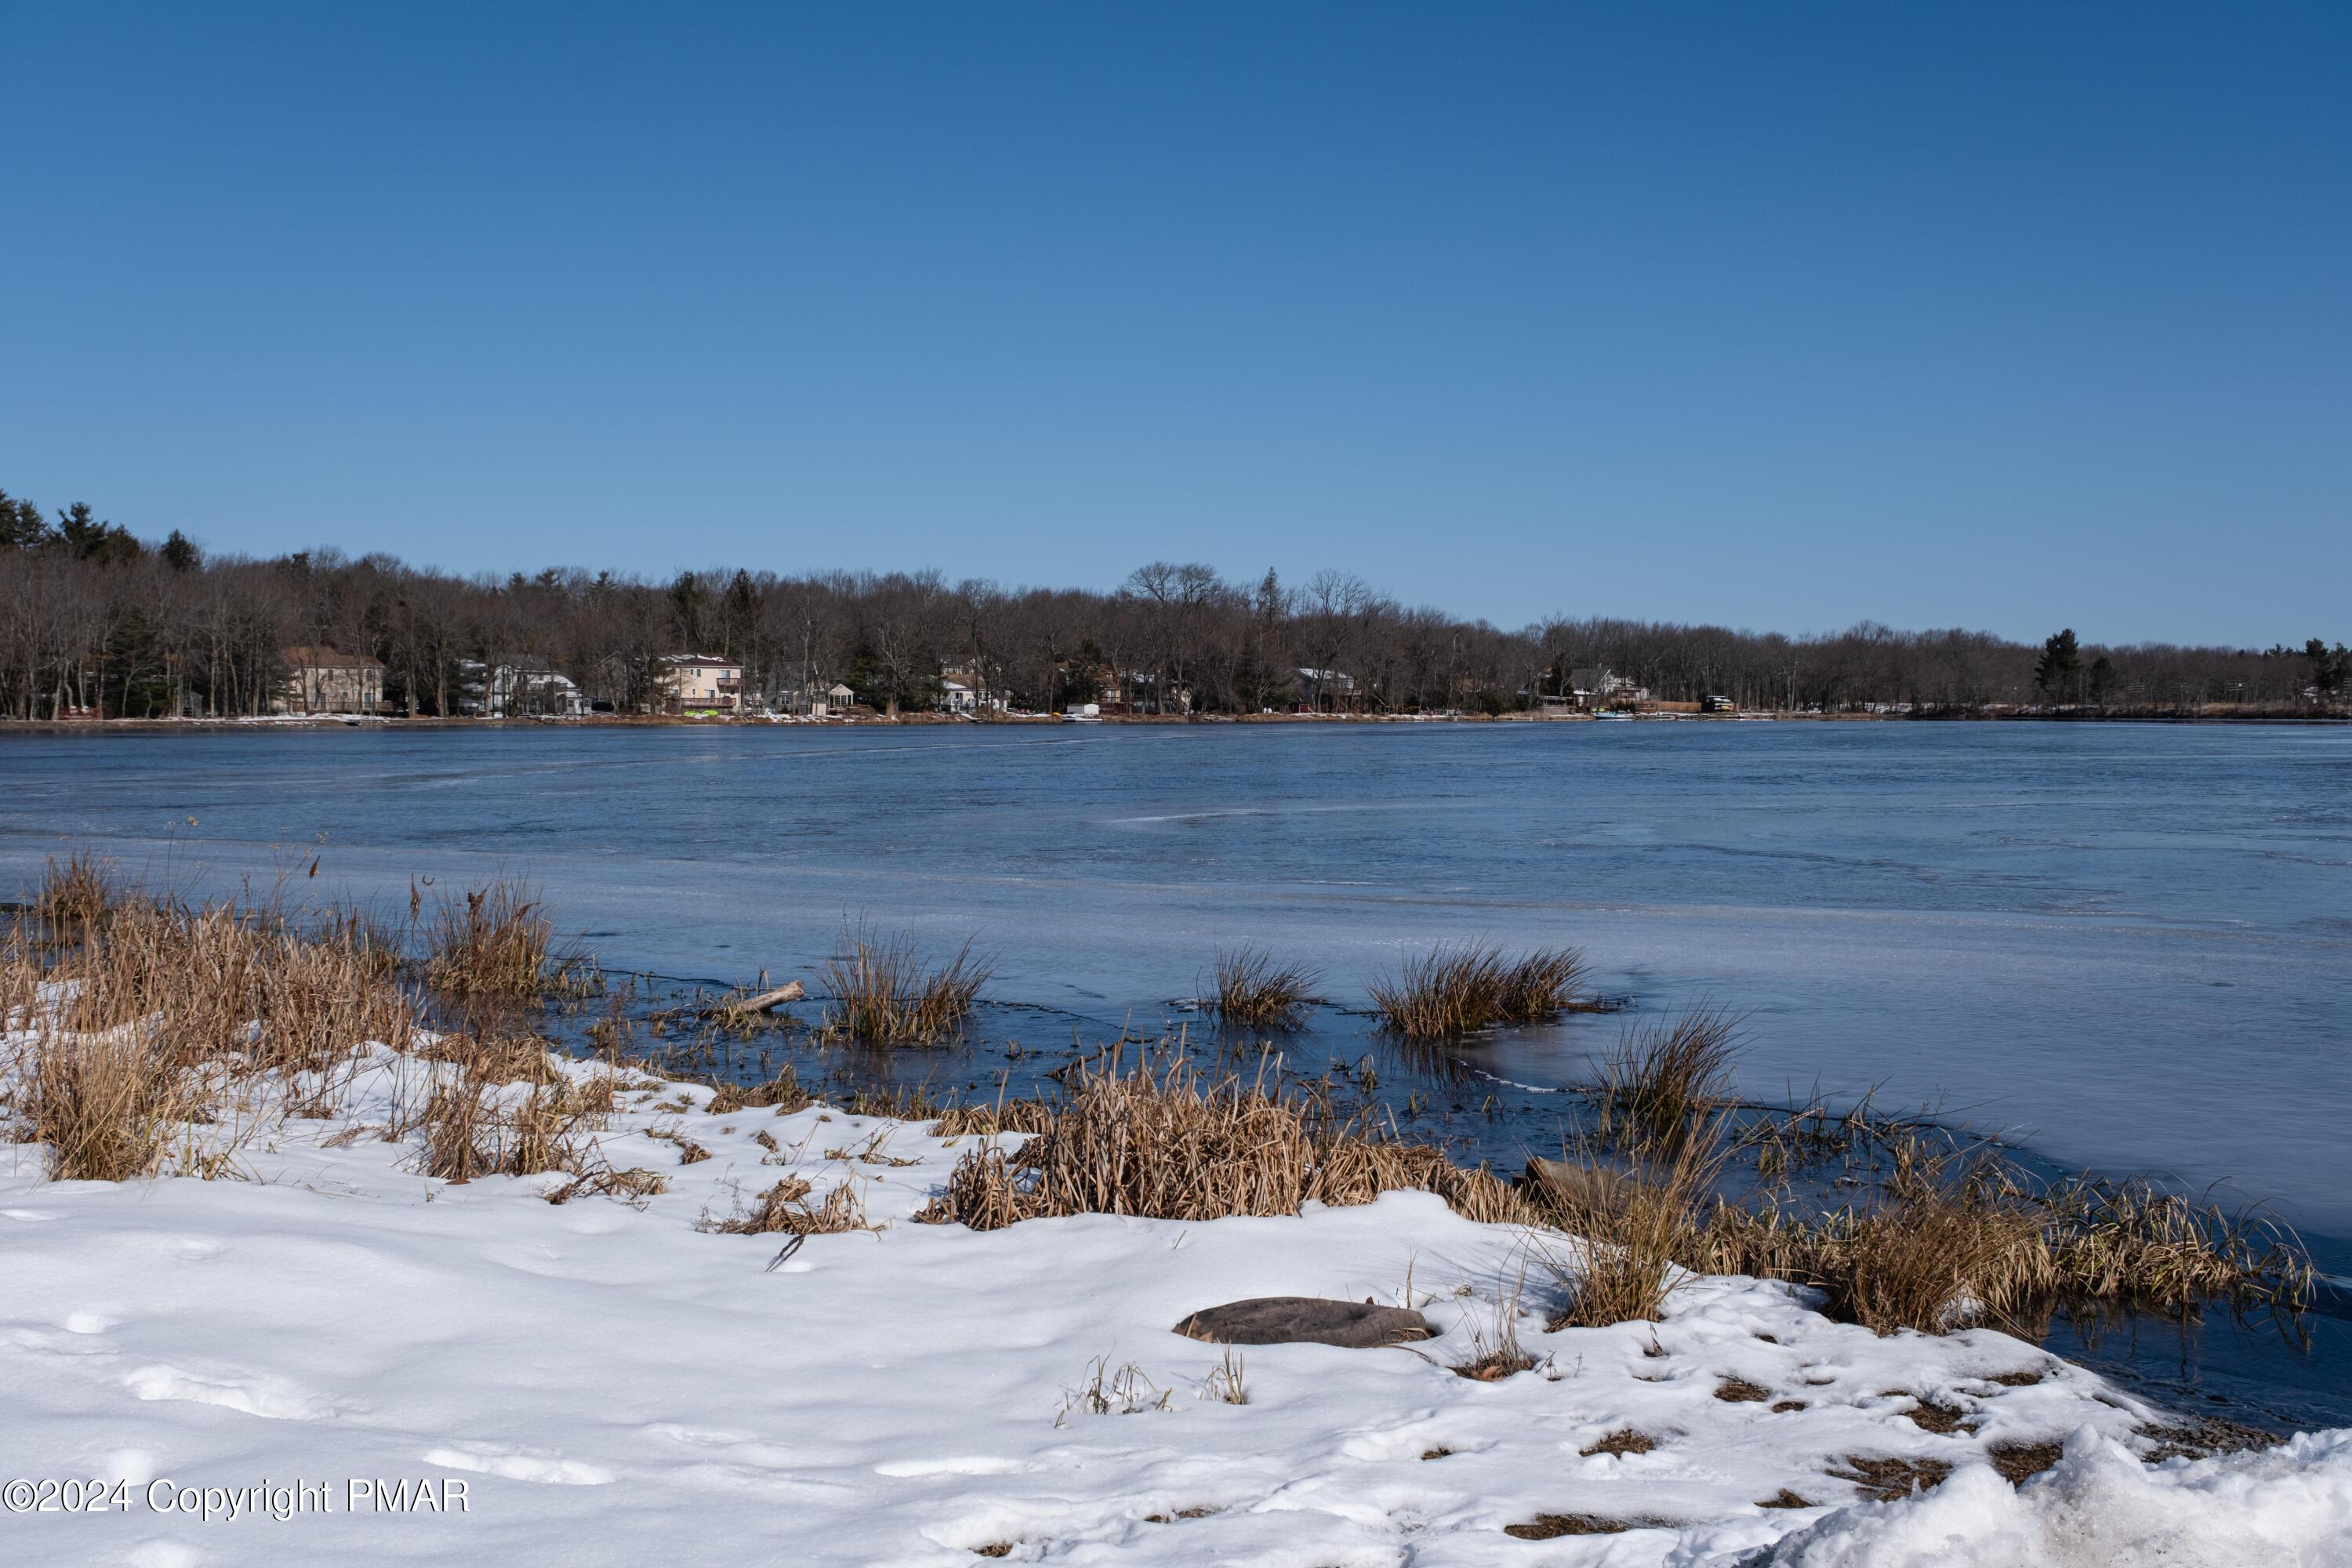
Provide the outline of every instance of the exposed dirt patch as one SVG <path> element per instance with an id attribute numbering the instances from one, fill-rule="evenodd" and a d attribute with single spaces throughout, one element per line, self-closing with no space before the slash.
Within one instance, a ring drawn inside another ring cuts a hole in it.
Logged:
<path id="1" fill-rule="evenodd" d="M 1773 1413 L 1785 1413 L 1802 1410 L 1808 1407 L 1801 1400 L 1788 1399 L 1774 1403 L 1770 1408 Z"/>
<path id="2" fill-rule="evenodd" d="M 2054 1466 L 2063 1455 L 2063 1445 L 2055 1442 L 2036 1444 L 2005 1443 L 1988 1449 L 1988 1457 L 2004 1479 L 2016 1485 Z"/>
<path id="3" fill-rule="evenodd" d="M 1771 1498 L 1760 1500 L 1757 1506 L 1767 1509 L 1784 1510 L 1811 1508 L 1816 1505 L 1785 1487 Z"/>
<path id="4" fill-rule="evenodd" d="M 1770 1391 L 1765 1387 L 1738 1377 L 1730 1377 L 1720 1383 L 1716 1389 L 1714 1395 L 1718 1401 L 1732 1402 L 1763 1402 L 1770 1397 Z"/>
<path id="5" fill-rule="evenodd" d="M 1994 1375 L 1987 1380 L 1997 1384 L 2011 1387 L 2031 1386 L 2044 1382 L 2045 1373 L 2039 1370 L 2027 1370 Z"/>
<path id="6" fill-rule="evenodd" d="M 2158 1445 L 2146 1458 L 2150 1464 L 2172 1458 L 2203 1458 L 2218 1455 L 2273 1447 L 2285 1440 L 2278 1434 L 2217 1416 L 2186 1416 L 2167 1425 L 2147 1425 L 2136 1428 L 2137 1435 Z"/>
<path id="7" fill-rule="evenodd" d="M 1910 1420 L 1924 1430 L 1939 1435 L 1949 1435 L 1959 1431 L 1968 1414 L 1965 1410 L 1922 1400 L 1906 1413 Z"/>
<path id="8" fill-rule="evenodd" d="M 1656 1446 L 1655 1441 L 1646 1434 L 1628 1428 L 1611 1432 L 1592 1446 L 1580 1450 L 1581 1456 L 1642 1454 L 1653 1451 Z"/>
<path id="9" fill-rule="evenodd" d="M 1934 1488 L 1949 1476 L 1952 1466 L 1940 1460 L 1874 1458 L 1849 1455 L 1846 1458 L 1847 1469 L 1828 1471 L 1832 1477 L 1853 1482 L 1864 1496 L 1879 1501 L 1895 1501 Z"/>
<path id="10" fill-rule="evenodd" d="M 1528 1522 L 1505 1526 L 1505 1533 L 1523 1540 L 1547 1540 L 1564 1536 L 1619 1533 L 1638 1528 L 1669 1528 L 1675 1522 L 1643 1516 L 1624 1520 L 1586 1514 L 1540 1514 Z"/>

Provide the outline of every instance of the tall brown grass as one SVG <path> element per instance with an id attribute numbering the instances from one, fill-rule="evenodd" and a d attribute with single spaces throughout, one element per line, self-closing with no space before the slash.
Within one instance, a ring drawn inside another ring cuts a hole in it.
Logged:
<path id="1" fill-rule="evenodd" d="M 821 968 L 822 984 L 829 998 L 822 1026 L 827 1033 L 864 1044 L 934 1045 L 950 1039 L 969 1016 L 989 973 L 989 965 L 975 956 L 969 940 L 943 967 L 927 968 L 911 941 L 903 936 L 877 940 L 862 930 L 847 938 L 847 952 L 826 962 Z"/>
<path id="2" fill-rule="evenodd" d="M 1530 1184 L 1530 1198 L 1552 1223 L 1582 1239 L 1574 1260 L 1539 1251 L 1567 1298 L 1548 1326 L 1552 1329 L 1660 1320 L 1674 1290 L 1694 1267 L 1703 1217 L 1727 1159 L 1719 1114 L 1680 1136 L 1617 1153 L 1614 1161 L 1598 1145 L 1572 1153 L 1565 1167 Z"/>
<path id="3" fill-rule="evenodd" d="M 1507 960 L 1499 949 L 1481 943 L 1446 944 L 1403 960 L 1396 975 L 1374 980 L 1369 990 L 1386 1028 L 1409 1039 L 1432 1040 L 1452 1038 L 1499 1025 L 1546 1022 L 1572 1011 L 1599 1010 L 1602 1005 L 1579 988 L 1584 965 L 1579 950 L 1538 950 L 1516 961 Z"/>
<path id="4" fill-rule="evenodd" d="M 427 931 L 424 968 L 426 984 L 444 995 L 467 1000 L 525 1000 L 538 997 L 562 982 L 572 965 L 555 953 L 553 924 L 542 903 L 520 884 L 503 879 L 440 900 Z"/>
<path id="5" fill-rule="evenodd" d="M 28 909 L 33 918 L 59 935 L 85 931 L 100 923 L 121 895 L 112 866 L 85 852 L 75 851 L 61 864 L 50 858 Z"/>
<path id="6" fill-rule="evenodd" d="M 1685 1260 L 1705 1270 L 1794 1280 L 1822 1289 L 1830 1314 L 1886 1334 L 1903 1327 L 1933 1332 L 1985 1321 L 2036 1337 L 2053 1310 L 2078 1316 L 2143 1310 L 2186 1316 L 2206 1302 L 2268 1312 L 2291 1330 L 2312 1299 L 2317 1278 L 2308 1254 L 2292 1231 L 2257 1214 L 2231 1214 L 2145 1183 L 2039 1182 L 1991 1148 L 1938 1147 L 1916 1133 L 1904 1135 L 1894 1154 L 1894 1170 L 1869 1196 L 1824 1212 L 1792 1212 L 1781 1205 L 1737 1205 L 1721 1202 L 1686 1240 Z"/>
<path id="7" fill-rule="evenodd" d="M 1740 1047 L 1738 1020 L 1717 1010 L 1702 1005 L 1623 1034 L 1604 1062 L 1599 1099 L 1598 1134 L 1603 1141 L 1626 1147 L 1674 1152 L 1701 1127 L 1722 1132 L 1717 1115 L 1731 1100 L 1733 1068 Z"/>
<path id="8" fill-rule="evenodd" d="M 1430 1190 L 1475 1220 L 1516 1220 L 1527 1213 L 1516 1192 L 1486 1170 L 1463 1171 L 1437 1150 L 1381 1138 L 1314 1103 L 1279 1097 L 1235 1076 L 1207 1078 L 1180 1053 L 1125 1068 L 1114 1052 L 1074 1075 L 1066 1092 L 1050 1103 L 1045 1128 L 1012 1152 L 992 1141 L 965 1155 L 950 1174 L 942 1198 L 922 1217 L 992 1229 L 1030 1218 L 1092 1212 L 1198 1221 L 1236 1215 L 1291 1215 L 1309 1199 L 1337 1205 L 1367 1203 L 1385 1190 Z"/>
<path id="9" fill-rule="evenodd" d="M 59 945 L 20 925 L 0 942 L 0 1005 L 18 1031 L 12 1078 L 19 1084 L 17 1113 L 31 1136 L 47 1146 L 54 1176 L 117 1180 L 151 1173 L 175 1127 L 203 1114 L 202 1100 L 225 1082 L 279 1073 L 293 1109 L 315 1114 L 353 1058 L 373 1042 L 405 1050 L 416 1037 L 415 1011 L 375 959 L 344 938 L 296 929 L 275 917 L 226 906 L 199 908 L 111 891 L 102 921 L 88 920 L 79 938 Z"/>
<path id="10" fill-rule="evenodd" d="M 1295 1027 L 1303 1018 L 1318 978 L 1316 972 L 1302 965 L 1278 963 L 1272 954 L 1261 948 L 1247 947 L 1218 952 L 1213 963 L 1213 993 L 1206 1001 L 1207 1009 L 1223 1024 L 1253 1028 L 1281 1029 Z"/>

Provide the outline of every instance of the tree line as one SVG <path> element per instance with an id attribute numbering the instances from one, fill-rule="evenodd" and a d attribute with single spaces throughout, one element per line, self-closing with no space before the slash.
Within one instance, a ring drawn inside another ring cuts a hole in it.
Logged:
<path id="1" fill-rule="evenodd" d="M 1958 715 L 2027 710 L 2183 713 L 2221 705 L 2272 713 L 2340 710 L 2352 682 L 2352 652 L 2319 638 L 2266 648 L 2081 643 L 2069 628 L 2035 646 L 1969 630 L 1900 631 L 1867 621 L 1832 635 L 1798 636 L 1601 616 L 1559 616 L 1513 630 L 1402 602 L 1345 570 L 1235 584 L 1203 564 L 1147 563 L 1113 591 L 1014 586 L 923 571 L 782 574 L 743 568 L 682 572 L 666 582 L 562 567 L 499 578 L 413 567 L 392 556 L 318 550 L 267 559 L 206 552 L 177 531 L 152 543 L 76 504 L 54 514 L 0 490 L 0 712 L 19 719 L 252 715 L 268 711 L 288 675 L 289 647 L 329 647 L 381 660 L 388 707 L 421 716 L 459 712 L 471 668 L 528 657 L 541 659 L 623 712 L 659 701 L 665 655 L 711 653 L 742 666 L 744 691 L 769 699 L 844 684 L 880 712 L 931 708 L 949 672 L 1013 709 L 1044 711 L 1103 701 L 1138 712 L 1251 713 L 1299 707 L 1368 714 L 1519 711 L 1563 696 L 1578 671 L 1605 670 L 1667 702 L 1724 697 L 1747 709 L 1838 711 L 1874 709 Z"/>

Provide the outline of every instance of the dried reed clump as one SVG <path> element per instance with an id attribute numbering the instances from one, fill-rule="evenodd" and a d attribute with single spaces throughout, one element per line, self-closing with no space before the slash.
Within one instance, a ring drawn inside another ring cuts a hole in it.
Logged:
<path id="1" fill-rule="evenodd" d="M 697 1228 L 708 1233 L 740 1235 L 787 1234 L 797 1236 L 840 1234 L 880 1228 L 869 1220 L 862 1200 L 849 1183 L 833 1187 L 819 1205 L 807 1202 L 812 1184 L 798 1176 L 787 1176 L 771 1186 L 749 1211 L 739 1205 L 735 1213 L 724 1219 L 706 1215 Z"/>
<path id="2" fill-rule="evenodd" d="M 145 1029 L 128 1025 L 88 1034 L 40 1033 L 20 1052 L 16 1070 L 21 1137 L 46 1146 L 50 1179 L 124 1182 L 153 1173 L 175 1127 L 194 1112 L 184 1075 Z"/>
<path id="3" fill-rule="evenodd" d="M 1318 975 L 1303 965 L 1277 963 L 1270 952 L 1247 946 L 1216 954 L 1213 971 L 1214 992 L 1204 1005 L 1223 1025 L 1279 1030 L 1294 1027 L 1302 1021 Z"/>
<path id="4" fill-rule="evenodd" d="M 508 879 L 441 900 L 427 936 L 425 973 L 426 983 L 436 991 L 457 998 L 520 1000 L 536 998 L 561 983 L 571 966 L 555 955 L 553 925 L 542 904 L 524 888 Z"/>
<path id="5" fill-rule="evenodd" d="M 1186 1220 L 1295 1214 L 1309 1199 L 1337 1205 L 1370 1202 L 1382 1191 L 1414 1188 L 1432 1191 L 1474 1219 L 1512 1220 L 1527 1213 L 1517 1194 L 1490 1173 L 1455 1168 L 1439 1151 L 1376 1138 L 1314 1105 L 1279 1098 L 1235 1077 L 1206 1079 L 1181 1055 L 1123 1071 L 1115 1053 L 1075 1075 L 1066 1094 L 1053 1103 L 1045 1127 L 1013 1153 L 992 1142 L 967 1153 L 952 1171 L 940 1198 L 924 1216 L 990 1230 L 1034 1217 L 1099 1213 Z"/>
<path id="6" fill-rule="evenodd" d="M 1732 1069 L 1741 1046 L 1738 1019 L 1703 1005 L 1643 1028 L 1626 1030 L 1603 1064 L 1596 1135 L 1621 1147 L 1663 1151 L 1668 1157 L 1704 1126 L 1721 1131 L 1717 1115 L 1731 1100 Z"/>
<path id="7" fill-rule="evenodd" d="M 1052 1126 L 1054 1109 L 1043 1100 L 1024 1099 L 951 1106 L 940 1114 L 930 1129 L 932 1135 L 945 1139 L 974 1135 L 1030 1134 L 1044 1132 Z"/>
<path id="8" fill-rule="evenodd" d="M 800 1084 L 794 1068 L 788 1064 L 772 1079 L 754 1085 L 723 1084 L 718 1087 L 706 1109 L 712 1114 L 727 1114 L 748 1109 L 770 1109 L 779 1115 L 790 1114 L 814 1103 L 815 1098 Z"/>
<path id="9" fill-rule="evenodd" d="M 2139 1182 L 2109 1183 L 2078 1178 L 2037 1195 L 2051 1252 L 2049 1271 L 2058 1291 L 2070 1299 L 2104 1304 L 2116 1309 L 2185 1315 L 2203 1301 L 2219 1300 L 2239 1310 L 2256 1308 L 2291 1315 L 2302 1311 L 2313 1299 L 2318 1276 L 2307 1251 L 2290 1226 L 2253 1210 L 2232 1212 Z"/>
<path id="10" fill-rule="evenodd" d="M 209 1116 L 205 1104 L 234 1084 L 276 1075 L 275 1109 L 298 1115 L 331 1115 L 345 1080 L 371 1043 L 406 1049 L 415 1038 L 415 1010 L 370 953 L 334 931 L 303 932 L 268 914 L 227 906 L 199 908 L 110 890 L 100 920 L 84 902 L 76 937 L 52 942 L 21 921 L 0 943 L 0 1009 L 17 1036 L 12 1048 L 18 1116 L 30 1136 L 48 1146 L 53 1175 L 118 1180 L 152 1172 L 175 1124 L 184 1128 Z M 190 1165 L 202 1174 L 222 1167 L 203 1156 Z M 226 1133 L 197 1141 L 217 1148 Z"/>
<path id="11" fill-rule="evenodd" d="M 463 1076 L 486 1084 L 530 1083 L 551 1086 L 566 1080 L 552 1058 L 545 1040 L 524 1032 L 477 1028 L 467 1031 L 418 1036 L 414 1053 L 425 1058 L 457 1064 Z"/>
<path id="12" fill-rule="evenodd" d="M 554 1172 L 578 1174 L 583 1169 L 588 1136 L 601 1126 L 601 1115 L 566 1083 L 533 1086 L 519 1098 L 471 1075 L 462 1075 L 434 1089 L 421 1119 L 425 1147 L 417 1161 L 421 1174 L 458 1184 L 487 1175 L 527 1176 Z"/>
<path id="13" fill-rule="evenodd" d="M 1693 1247 L 1692 1261 L 1706 1270 L 1791 1279 L 1822 1289 L 1831 1313 L 1886 1334 L 1903 1327 L 1937 1332 L 1981 1321 L 2034 1331 L 2051 1311 L 2158 1310 L 2183 1316 L 2208 1301 L 2271 1311 L 2287 1323 L 2309 1306 L 2316 1279 L 2309 1255 L 2290 1230 L 2257 1215 L 2232 1215 L 2141 1183 L 2071 1182 L 2046 1188 L 1990 1150 L 1935 1150 L 1915 1134 L 1897 1142 L 1894 1173 L 1873 1200 L 1807 1217 L 1719 1204 Z"/>
<path id="14" fill-rule="evenodd" d="M 945 966 L 927 970 L 910 941 L 903 936 L 877 941 L 862 931 L 848 939 L 849 952 L 826 962 L 820 973 L 829 999 L 822 1026 L 826 1033 L 863 1044 L 935 1045 L 949 1039 L 971 1014 L 990 967 L 975 956 L 969 940 Z"/>
<path id="15" fill-rule="evenodd" d="M 99 925 L 121 897 L 111 865 L 86 853 L 76 850 L 60 865 L 53 857 L 46 863 L 43 877 L 28 907 L 31 917 L 56 934 L 84 933 Z"/>
<path id="16" fill-rule="evenodd" d="M 1551 1330 L 1660 1319 L 1672 1291 L 1685 1279 L 1697 1254 L 1706 1205 L 1726 1161 L 1718 1117 L 1675 1142 L 1622 1155 L 1623 1164 L 1609 1163 L 1598 1150 L 1588 1149 L 1583 1159 L 1539 1165 L 1528 1197 L 1555 1225 L 1582 1238 L 1575 1261 L 1545 1258 L 1568 1300 L 1548 1326 Z"/>
<path id="17" fill-rule="evenodd" d="M 1373 982 L 1370 992 L 1387 1028 L 1409 1039 L 1444 1040 L 1499 1025 L 1546 1022 L 1571 1011 L 1600 1010 L 1601 1005 L 1578 988 L 1584 968 L 1580 950 L 1538 950 L 1514 963 L 1506 960 L 1498 948 L 1472 943 L 1439 946 L 1429 952 L 1404 960 L 1396 977 Z"/>

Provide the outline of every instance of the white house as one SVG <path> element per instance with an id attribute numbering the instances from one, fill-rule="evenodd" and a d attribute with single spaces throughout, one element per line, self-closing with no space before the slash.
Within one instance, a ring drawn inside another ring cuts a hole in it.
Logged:
<path id="1" fill-rule="evenodd" d="M 665 656 L 660 663 L 664 707 L 673 713 L 734 713 L 739 708 L 741 695 L 742 666 L 710 654 L 682 653 Z"/>
<path id="2" fill-rule="evenodd" d="M 577 685 L 538 655 L 516 655 L 488 662 L 463 659 L 458 665 L 464 693 L 459 701 L 460 711 L 497 718 L 533 715 L 578 716 L 585 710 L 585 702 Z"/>

